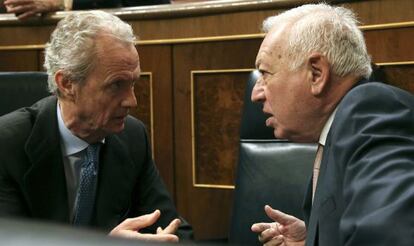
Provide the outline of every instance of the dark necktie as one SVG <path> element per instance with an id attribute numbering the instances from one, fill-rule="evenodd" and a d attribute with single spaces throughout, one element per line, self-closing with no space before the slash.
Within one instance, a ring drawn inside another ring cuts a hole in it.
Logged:
<path id="1" fill-rule="evenodd" d="M 99 166 L 98 160 L 100 145 L 99 143 L 89 145 L 86 150 L 86 158 L 82 164 L 81 171 L 79 186 L 76 199 L 76 208 L 73 223 L 78 226 L 82 226 L 90 224 L 93 212 L 95 200 L 96 189 L 98 168 Z"/>

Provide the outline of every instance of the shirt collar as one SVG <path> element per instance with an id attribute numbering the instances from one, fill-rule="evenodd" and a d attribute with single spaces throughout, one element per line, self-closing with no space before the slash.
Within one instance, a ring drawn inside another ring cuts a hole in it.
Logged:
<path id="1" fill-rule="evenodd" d="M 328 134 L 335 116 L 337 111 L 337 108 L 335 108 L 335 109 L 330 116 L 324 126 L 320 135 L 319 142 L 322 146 L 325 146 L 326 141 L 327 137 Z"/>
<path id="2" fill-rule="evenodd" d="M 60 108 L 59 102 L 58 100 L 57 107 L 58 126 L 62 142 L 62 151 L 64 156 L 69 156 L 79 152 L 85 149 L 89 144 L 85 141 L 81 139 L 76 136 L 68 129 L 64 123 L 62 116 L 62 114 Z"/>

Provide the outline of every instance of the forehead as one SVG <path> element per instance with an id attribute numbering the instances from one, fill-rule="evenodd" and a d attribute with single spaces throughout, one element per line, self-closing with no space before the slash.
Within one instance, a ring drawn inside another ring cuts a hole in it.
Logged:
<path id="1" fill-rule="evenodd" d="M 129 43 L 126 43 L 117 39 L 113 37 L 104 37 L 98 41 L 96 45 L 97 49 L 97 63 L 101 68 L 106 70 L 115 72 L 120 71 L 134 71 L 139 73 L 139 67 L 140 65 L 138 53 L 134 45 Z"/>
<path id="2" fill-rule="evenodd" d="M 274 61 L 279 60 L 282 56 L 284 52 L 284 45 L 286 41 L 286 30 L 285 26 L 276 26 L 269 31 L 266 35 L 262 43 L 257 56 L 256 61 L 256 66 L 264 65 L 264 64 L 268 65 Z M 279 59 L 274 59 L 278 57 Z"/>

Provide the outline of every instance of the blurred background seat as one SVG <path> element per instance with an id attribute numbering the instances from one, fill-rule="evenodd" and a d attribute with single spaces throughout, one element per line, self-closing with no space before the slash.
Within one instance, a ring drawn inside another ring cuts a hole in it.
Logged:
<path id="1" fill-rule="evenodd" d="M 30 106 L 37 101 L 42 98 L 50 95 L 47 88 L 47 74 L 44 72 L 0 72 L 0 116 L 6 114 L 22 107 L 26 107 Z"/>
<path id="2" fill-rule="evenodd" d="M 258 70 L 251 73 L 246 88 L 241 125 L 240 140 L 240 148 L 236 182 L 235 195 L 230 229 L 229 240 L 230 244 L 245 245 L 260 245 L 256 234 L 251 231 L 251 224 L 258 222 L 270 222 L 264 211 L 264 206 L 268 204 L 277 209 L 302 219 L 302 203 L 305 190 L 311 172 L 316 151 L 316 144 L 297 144 L 285 140 L 275 139 L 272 128 L 266 127 L 265 123 L 266 117 L 262 111 L 262 104 L 252 103 L 250 99 L 252 90 L 259 75 Z"/>

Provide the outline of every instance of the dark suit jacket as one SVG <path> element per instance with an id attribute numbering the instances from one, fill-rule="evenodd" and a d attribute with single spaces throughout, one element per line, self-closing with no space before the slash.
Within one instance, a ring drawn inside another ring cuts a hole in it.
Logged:
<path id="1" fill-rule="evenodd" d="M 73 0 L 73 4 L 72 8 L 75 10 L 88 9 L 111 8 L 126 7 L 137 6 L 152 5 L 165 4 L 169 4 L 171 0 Z"/>
<path id="2" fill-rule="evenodd" d="M 0 216 L 20 216 L 55 222 L 70 223 L 65 176 L 60 144 L 56 110 L 57 101 L 56 97 L 52 96 L 41 100 L 29 108 L 24 108 L 1 117 L 0 120 Z M 124 129 L 121 133 L 107 136 L 105 142 L 100 151 L 100 158 L 96 204 L 92 223 L 93 227 L 108 231 L 126 218 L 153 212 L 156 208 L 161 210 L 161 217 L 157 224 L 150 229 L 155 229 L 158 225 L 164 227 L 173 219 L 178 217 L 176 210 L 153 163 L 147 135 L 143 123 L 136 119 L 129 116 L 126 120 Z"/>
<path id="3" fill-rule="evenodd" d="M 328 135 L 324 149 L 317 189 L 315 194 L 313 208 L 311 200 L 312 185 L 309 186 L 304 205 L 305 209 L 305 219 L 308 231 L 306 245 L 334 246 L 341 245 L 373 245 L 377 246 L 386 245 L 414 245 L 414 96 L 407 92 L 388 85 L 376 83 L 368 83 L 354 88 L 346 95 L 340 103 L 334 120 Z"/>

